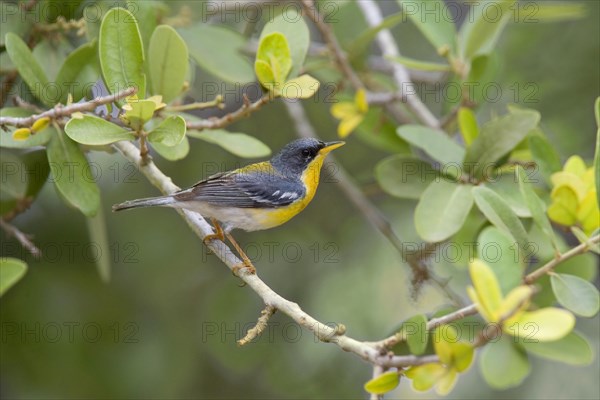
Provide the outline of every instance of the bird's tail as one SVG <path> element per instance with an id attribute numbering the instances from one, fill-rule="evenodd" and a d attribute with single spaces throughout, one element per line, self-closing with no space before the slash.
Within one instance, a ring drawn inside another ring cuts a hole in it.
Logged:
<path id="1" fill-rule="evenodd" d="M 161 206 L 168 206 L 176 202 L 172 196 L 161 196 L 157 197 L 138 199 L 128 201 L 118 204 L 112 206 L 112 211 L 114 212 L 129 209 L 142 207 Z"/>

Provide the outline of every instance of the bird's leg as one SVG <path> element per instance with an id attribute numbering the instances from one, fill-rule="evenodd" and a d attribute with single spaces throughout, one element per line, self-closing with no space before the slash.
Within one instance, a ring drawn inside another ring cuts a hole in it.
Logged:
<path id="1" fill-rule="evenodd" d="M 242 249 L 230 233 L 224 233 L 244 262 L 240 265 L 234 266 L 232 270 L 236 276 L 238 271 L 243 268 L 247 268 L 250 274 L 256 274 L 256 269 L 249 258 Z"/>
<path id="2" fill-rule="evenodd" d="M 214 227 L 216 233 L 207 235 L 202 239 L 205 244 L 210 241 L 217 239 L 224 242 L 225 239 L 223 230 L 217 220 L 211 217 L 211 221 Z"/>

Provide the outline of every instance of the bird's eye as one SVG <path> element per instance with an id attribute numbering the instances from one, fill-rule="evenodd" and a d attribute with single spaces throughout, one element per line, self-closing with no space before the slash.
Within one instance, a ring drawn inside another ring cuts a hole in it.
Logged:
<path id="1" fill-rule="evenodd" d="M 309 149 L 303 149 L 302 152 L 302 156 L 306 158 L 310 157 L 311 155 L 311 153 Z"/>

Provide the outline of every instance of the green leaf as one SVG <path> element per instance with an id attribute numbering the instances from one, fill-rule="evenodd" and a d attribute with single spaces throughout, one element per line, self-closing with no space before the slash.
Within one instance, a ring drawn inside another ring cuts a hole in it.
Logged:
<path id="1" fill-rule="evenodd" d="M 590 243 L 588 242 L 589 238 L 580 228 L 576 226 L 572 226 L 570 229 L 573 234 L 578 240 L 581 243 L 586 243 L 587 241 L 587 246 L 589 250 L 589 251 L 593 252 L 597 254 L 600 254 L 600 243 Z M 594 234 L 590 235 L 594 237 Z"/>
<path id="2" fill-rule="evenodd" d="M 439 176 L 439 173 L 432 168 L 429 164 L 413 156 L 409 155 L 398 154 L 386 158 L 379 162 L 375 168 L 375 175 L 382 189 L 391 195 L 401 198 L 419 199 L 429 184 Z"/>
<path id="3" fill-rule="evenodd" d="M 122 107 L 125 112 L 120 117 L 128 126 L 137 131 L 141 130 L 146 123 L 151 120 L 157 107 L 156 101 L 150 100 L 139 100 L 135 98 L 127 99 L 127 103 Z"/>
<path id="4" fill-rule="evenodd" d="M 562 170 L 562 165 L 559 155 L 555 149 L 550 143 L 539 129 L 535 129 L 533 134 L 529 135 L 528 140 L 529 144 L 529 148 L 542 176 L 548 185 L 552 185 L 551 179 L 551 175 L 556 172 Z"/>
<path id="5" fill-rule="evenodd" d="M 398 135 L 411 144 L 423 150 L 431 157 L 445 165 L 450 164 L 458 166 L 462 163 L 466 151 L 457 143 L 448 136 L 442 131 L 419 125 L 401 125 L 397 130 Z"/>
<path id="6" fill-rule="evenodd" d="M 87 226 L 91 242 L 94 243 L 94 246 L 97 252 L 97 257 L 95 257 L 96 267 L 102 281 L 106 283 L 110 281 L 111 271 L 111 263 L 110 248 L 105 218 L 103 214 L 102 207 L 100 206 L 97 213 L 94 217 L 87 218 Z"/>
<path id="7" fill-rule="evenodd" d="M 390 29 L 404 20 L 404 16 L 401 12 L 387 16 L 380 24 L 361 31 L 361 33 L 348 44 L 348 52 L 347 50 L 348 57 L 352 62 L 356 62 L 365 55 L 369 48 L 370 43 L 374 40 L 380 31 L 386 29 Z"/>
<path id="8" fill-rule="evenodd" d="M 23 261 L 19 259 L 6 257 L 0 257 L 0 296 L 4 295 L 6 291 L 17 283 L 25 274 L 27 270 L 27 264 Z"/>
<path id="9" fill-rule="evenodd" d="M 475 3 L 476 5 L 471 7 L 470 11 L 462 26 L 458 36 L 459 44 L 463 57 L 468 60 L 472 59 L 478 55 L 491 53 L 507 23 L 508 23 L 513 15 L 511 9 L 517 0 L 500 0 L 495 3 L 495 7 L 487 7 L 488 3 Z"/>
<path id="10" fill-rule="evenodd" d="M 100 202 L 99 190 L 90 172 L 90 168 L 86 159 L 83 153 L 77 144 L 62 132 L 58 131 L 52 138 L 47 147 L 47 153 L 54 182 L 56 187 L 59 192 L 68 203 L 78 209 L 85 215 L 89 217 L 96 215 Z"/>
<path id="11" fill-rule="evenodd" d="M 404 15 L 408 15 L 410 19 L 433 46 L 437 50 L 446 45 L 452 52 L 455 46 L 456 34 L 456 29 L 453 21 L 447 17 L 452 14 L 447 8 L 443 0 L 434 0 L 418 2 L 407 0 L 397 0 L 403 11 Z"/>
<path id="12" fill-rule="evenodd" d="M 46 157 L 46 153 L 44 149 L 19 150 L 20 151 L 0 149 L 0 168 L 2 172 L 2 183 L 0 186 L 0 214 L 3 215 L 13 210 L 19 202 L 28 199 L 34 199 L 37 195 L 45 183 L 49 174 L 49 166 Z"/>
<path id="13" fill-rule="evenodd" d="M 107 89 L 113 94 L 132 86 L 137 88 L 137 96 L 143 99 L 146 95 L 146 76 L 144 72 L 144 50 L 137 21 L 128 10 L 119 7 L 110 9 L 105 15 L 100 28 L 99 41 L 99 57 L 102 73 Z"/>
<path id="14" fill-rule="evenodd" d="M 246 39 L 240 34 L 230 29 L 220 26 L 210 25 L 202 23 L 189 28 L 181 29 L 179 31 L 187 44 L 191 55 L 199 66 L 211 74 L 225 81 L 241 85 L 255 81 L 254 71 L 248 60 L 241 52 L 246 43 Z"/>
<path id="15" fill-rule="evenodd" d="M 550 278 L 553 291 L 559 303 L 576 314 L 586 317 L 592 317 L 596 315 L 600 308 L 600 295 L 597 288 L 592 284 L 576 276 L 572 275 L 553 273 Z"/>
<path id="16" fill-rule="evenodd" d="M 73 97 L 73 101 L 76 102 L 83 98 L 95 83 L 98 78 L 97 42 L 92 42 L 83 44 L 68 55 L 57 74 L 56 83 L 61 90 L 61 96 L 59 101 L 63 104 L 67 104 L 68 94 L 71 93 Z"/>
<path id="17" fill-rule="evenodd" d="M 2 173 L 2 185 L 0 185 L 0 213 L 3 214 L 13 210 L 19 200 L 26 198 L 27 183 L 22 177 L 24 165 L 22 161 L 18 155 L 11 151 L 3 149 L 0 149 L 0 166 Z"/>
<path id="18" fill-rule="evenodd" d="M 509 235 L 493 226 L 487 226 L 479 235 L 477 241 L 477 254 L 479 258 L 487 263 L 493 270 L 497 278 L 504 295 L 506 295 L 514 288 L 521 284 L 524 267 L 524 263 L 517 257 L 519 249 L 515 245 L 514 239 Z"/>
<path id="19" fill-rule="evenodd" d="M 577 332 L 573 331 L 566 336 L 558 340 L 550 342 L 537 342 L 529 340 L 522 340 L 521 344 L 527 352 L 543 358 L 572 365 L 587 365 L 591 364 L 594 358 L 594 352 L 588 340 Z"/>
<path id="20" fill-rule="evenodd" d="M 451 67 L 447 64 L 430 62 L 418 60 L 412 58 L 400 56 L 394 57 L 386 57 L 390 60 L 411 69 L 423 71 L 450 71 Z"/>
<path id="21" fill-rule="evenodd" d="M 266 36 L 274 32 L 278 32 L 284 35 L 287 40 L 289 46 L 292 66 L 288 76 L 288 80 L 297 77 L 300 70 L 303 66 L 310 42 L 310 32 L 301 14 L 295 7 L 286 7 L 283 12 L 265 24 L 260 37 L 259 42 Z"/>
<path id="22" fill-rule="evenodd" d="M 285 83 L 281 89 L 281 97 L 288 99 L 306 99 L 311 97 L 319 90 L 320 82 L 311 76 L 305 74 L 301 76 L 290 80 Z"/>
<path id="23" fill-rule="evenodd" d="M 553 1 L 551 2 L 542 2 L 535 6 L 535 14 L 533 18 L 535 22 L 550 22 L 569 21 L 584 18 L 587 14 L 586 5 L 582 2 L 574 2 L 576 1 L 562 2 Z"/>
<path id="24" fill-rule="evenodd" d="M 536 224 L 552 243 L 555 249 L 558 249 L 558 245 L 551 225 L 546 213 L 546 205 L 538 196 L 533 189 L 532 185 L 527 181 L 528 179 L 523 169 L 519 166 L 517 166 L 516 172 L 519 182 L 520 191 L 529 209 Z"/>
<path id="25" fill-rule="evenodd" d="M 169 161 L 176 161 L 185 158 L 189 152 L 190 148 L 188 139 L 185 136 L 182 141 L 178 144 L 174 146 L 167 146 L 161 143 L 155 142 L 151 144 L 152 148 L 159 154 L 164 158 Z"/>
<path id="26" fill-rule="evenodd" d="M 2 2 L 2 9 L 4 17 L 0 26 L 0 46 L 5 47 L 5 37 L 9 32 L 21 37 L 27 37 L 29 31 L 31 33 L 31 25 L 35 22 L 35 18 L 29 18 L 25 16 L 27 14 L 21 14 L 20 5 L 17 3 Z M 11 15 L 12 13 L 12 17 L 8 17 Z"/>
<path id="27" fill-rule="evenodd" d="M 503 117 L 495 118 L 482 126 L 480 134 L 472 143 L 466 153 L 464 161 L 465 168 L 477 177 L 482 177 L 486 175 L 490 175 L 492 170 L 489 168 L 494 168 L 497 161 L 515 148 L 538 123 L 541 115 L 536 111 L 530 110 L 519 110 L 511 112 Z"/>
<path id="28" fill-rule="evenodd" d="M 398 386 L 400 379 L 397 371 L 388 371 L 370 380 L 364 385 L 364 389 L 368 392 L 374 394 L 384 394 L 392 390 Z"/>
<path id="29" fill-rule="evenodd" d="M 44 38 L 36 44 L 32 51 L 34 57 L 43 68 L 47 77 L 49 82 L 56 82 L 57 74 L 68 55 L 73 52 L 74 48 L 68 40 L 64 37 L 60 36 L 52 39 L 48 38 Z M 54 85 L 50 85 L 45 92 L 46 95 L 52 103 L 58 102 L 58 98 L 62 95 L 62 88 L 58 88 Z"/>
<path id="30" fill-rule="evenodd" d="M 188 131 L 188 136 L 196 138 L 218 145 L 236 156 L 247 158 L 255 158 L 268 156 L 272 153 L 269 147 L 259 140 L 253 137 L 243 133 L 232 133 L 225 130 L 217 129 L 219 130 L 205 130 L 198 132 Z"/>
<path id="31" fill-rule="evenodd" d="M 518 336 L 526 340 L 537 341 L 554 341 L 562 338 L 572 331 L 575 324 L 575 317 L 569 312 L 563 309 L 548 307 L 532 311 L 526 311 L 511 319 L 503 328 L 504 331 L 509 333 L 514 336 Z"/>
<path id="32" fill-rule="evenodd" d="M 411 353 L 415 355 L 420 355 L 424 353 L 427 347 L 429 338 L 429 332 L 427 328 L 427 318 L 423 315 L 416 315 L 403 322 L 400 332 L 405 338 Z"/>
<path id="33" fill-rule="evenodd" d="M 396 130 L 396 124 L 389 119 L 382 108 L 378 107 L 370 107 L 363 120 L 353 134 L 355 136 L 368 146 L 387 153 L 392 153 L 409 154 L 411 150 L 406 142 L 397 135 Z"/>
<path id="34" fill-rule="evenodd" d="M 473 198 L 471 192 L 471 186 L 458 184 L 443 180 L 439 180 L 431 183 L 424 192 L 415 210 L 415 224 L 417 232 L 423 239 L 429 242 L 440 242 L 450 237 L 461 228 L 473 204 Z"/>
<path id="35" fill-rule="evenodd" d="M 264 87 L 277 93 L 286 81 L 292 66 L 292 62 L 289 45 L 285 36 L 278 32 L 273 32 L 261 38 L 256 56 L 256 61 L 268 64 L 273 74 L 272 81 L 269 75 L 260 74 L 263 70 L 262 63 L 260 68 L 255 69 L 258 79 Z"/>
<path id="36" fill-rule="evenodd" d="M 470 108 L 464 107 L 460 107 L 457 115 L 460 132 L 462 136 L 467 148 L 469 147 L 474 140 L 478 137 L 479 133 L 479 129 L 476 118 L 475 114 Z"/>
<path id="37" fill-rule="evenodd" d="M 476 203 L 481 212 L 486 216 L 491 223 L 504 232 L 510 235 L 519 245 L 522 250 L 526 250 L 528 241 L 527 234 L 523 225 L 519 219 L 502 197 L 487 187 L 479 186 L 472 189 L 472 193 Z"/>
<path id="38" fill-rule="evenodd" d="M 169 147 L 175 146 L 182 142 L 185 136 L 186 130 L 186 121 L 180 116 L 170 116 L 163 121 L 155 128 L 150 131 L 148 135 L 148 140 L 154 143 L 159 143 Z"/>
<path id="39" fill-rule="evenodd" d="M 150 40 L 148 52 L 149 71 L 151 86 L 151 94 L 156 95 L 161 95 L 165 103 L 169 103 L 181 94 L 188 68 L 188 51 L 186 43 L 176 31 L 171 27 L 167 25 L 160 25 L 154 31 Z"/>
<path id="40" fill-rule="evenodd" d="M 26 140 L 16 140 L 11 136 L 16 129 L 15 127 L 7 126 L 8 131 L 0 131 L 0 147 L 7 148 L 27 148 L 44 145 L 49 141 L 52 136 L 56 134 L 56 130 L 52 125 L 35 134 L 31 135 Z M 0 116 L 5 117 L 27 117 L 33 114 L 32 111 L 16 107 L 8 107 L 0 109 Z"/>
<path id="41" fill-rule="evenodd" d="M 511 339 L 507 336 L 503 335 L 498 341 L 487 344 L 481 352 L 480 365 L 481 372 L 485 380 L 492 388 L 499 389 L 505 389 L 518 386 L 529 375 L 531 367 L 526 353 L 520 348 L 511 343 Z"/>
<path id="42" fill-rule="evenodd" d="M 135 136 L 133 132 L 106 120 L 92 115 L 84 114 L 79 118 L 76 117 L 69 120 L 65 126 L 65 133 L 73 140 L 79 143 L 87 145 L 104 145 L 113 143 L 124 140 L 134 140 Z"/>
<path id="43" fill-rule="evenodd" d="M 44 71 L 35 58 L 26 43 L 18 36 L 13 33 L 7 33 L 5 42 L 6 48 L 12 62 L 17 69 L 21 77 L 29 87 L 34 96 L 48 106 L 54 106 L 53 102 L 44 94 L 49 84 L 48 78 Z"/>
<path id="44" fill-rule="evenodd" d="M 499 174 L 493 178 L 490 177 L 490 182 L 485 184 L 485 186 L 491 189 L 503 198 L 517 216 L 524 218 L 531 218 L 532 216 L 531 212 L 527 205 L 522 193 L 518 189 L 518 183 L 512 170 L 508 172 Z"/>

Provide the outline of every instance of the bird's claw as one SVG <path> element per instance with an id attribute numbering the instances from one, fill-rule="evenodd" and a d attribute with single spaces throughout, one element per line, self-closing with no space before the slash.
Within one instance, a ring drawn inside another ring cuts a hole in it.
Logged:
<path id="1" fill-rule="evenodd" d="M 238 264 L 237 264 L 232 267 L 232 272 L 234 276 L 239 277 L 239 276 L 238 272 L 243 269 L 247 269 L 248 273 L 253 275 L 256 274 L 256 269 L 251 263 L 243 262 Z"/>

